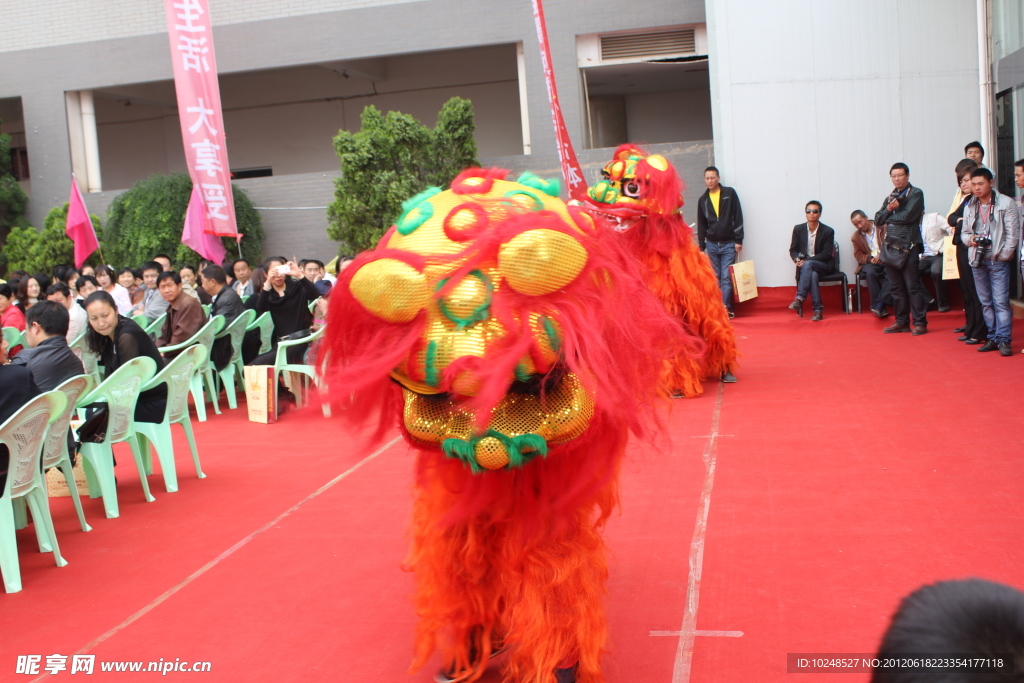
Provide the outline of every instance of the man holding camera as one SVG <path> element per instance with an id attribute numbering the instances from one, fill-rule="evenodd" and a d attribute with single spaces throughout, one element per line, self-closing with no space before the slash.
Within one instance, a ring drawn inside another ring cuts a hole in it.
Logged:
<path id="1" fill-rule="evenodd" d="M 880 257 L 885 266 L 895 310 L 896 323 L 883 329 L 885 333 L 910 332 L 911 315 L 913 320 L 913 336 L 927 334 L 926 302 L 921 284 L 918 268 L 919 256 L 922 252 L 922 236 L 919 228 L 924 209 L 923 191 L 909 183 L 909 167 L 900 161 L 890 168 L 890 176 L 894 189 L 883 201 L 882 208 L 875 214 L 875 224 L 886 228 Z"/>
<path id="2" fill-rule="evenodd" d="M 971 172 L 971 188 L 974 196 L 964 209 L 961 238 L 967 249 L 984 318 L 989 331 L 987 340 L 978 350 L 985 353 L 999 349 L 1001 356 L 1012 356 L 1011 343 L 1012 315 L 1009 296 L 1011 267 L 1021 235 L 1020 214 L 1013 199 L 999 193 L 994 189 L 992 172 L 986 168 L 978 168 Z"/>

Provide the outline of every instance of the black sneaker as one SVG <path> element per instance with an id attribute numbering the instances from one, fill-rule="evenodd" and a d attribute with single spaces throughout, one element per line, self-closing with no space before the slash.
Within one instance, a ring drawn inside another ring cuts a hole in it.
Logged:
<path id="1" fill-rule="evenodd" d="M 733 309 L 728 309 L 728 318 L 731 319 L 735 318 L 735 313 Z"/>
<path id="2" fill-rule="evenodd" d="M 995 342 L 991 340 L 987 340 L 980 348 L 979 346 L 978 352 L 989 352 L 997 350 L 998 346 Z"/>
<path id="3" fill-rule="evenodd" d="M 456 671 L 454 666 L 442 670 L 437 673 L 434 678 L 435 683 L 458 683 L 468 680 L 474 673 L 476 669 L 478 656 L 478 651 L 475 645 L 471 645 L 469 655 L 474 664 L 469 670 L 463 671 Z M 489 658 L 493 658 L 506 651 L 507 645 L 503 642 L 494 644 Z"/>
<path id="4" fill-rule="evenodd" d="M 999 350 L 1001 355 L 1007 357 L 1012 356 L 1012 351 L 1011 346 L 1009 342 L 1003 342 L 998 345 Z"/>
<path id="5" fill-rule="evenodd" d="M 555 670 L 555 677 L 556 683 L 576 683 L 577 679 L 576 674 L 576 666 Z"/>
<path id="6" fill-rule="evenodd" d="M 729 371 L 725 371 L 720 378 L 723 383 L 736 383 L 737 379 L 734 374 Z"/>

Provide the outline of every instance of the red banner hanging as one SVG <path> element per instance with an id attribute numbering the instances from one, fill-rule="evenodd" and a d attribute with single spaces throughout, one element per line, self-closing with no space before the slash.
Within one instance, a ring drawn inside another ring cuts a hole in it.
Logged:
<path id="1" fill-rule="evenodd" d="M 195 187 L 199 189 L 203 206 L 202 219 L 203 233 L 238 238 L 231 185 L 212 32 L 207 0 L 165 0 L 179 117 L 189 173 Z"/>
<path id="2" fill-rule="evenodd" d="M 587 197 L 587 187 L 582 170 L 574 150 L 565 125 L 559 102 L 550 54 L 550 49 L 542 4 L 542 0 L 532 0 L 539 45 L 552 114 L 560 163 L 570 197 L 583 202 Z"/>

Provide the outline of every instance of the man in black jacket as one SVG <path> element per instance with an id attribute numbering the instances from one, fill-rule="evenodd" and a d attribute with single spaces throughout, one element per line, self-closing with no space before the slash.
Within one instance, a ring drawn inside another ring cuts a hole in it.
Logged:
<path id="1" fill-rule="evenodd" d="M 39 389 L 33 381 L 28 368 L 22 365 L 16 365 L 8 362 L 8 342 L 0 336 L 0 425 L 12 416 L 30 400 L 41 393 Z M 6 445 L 0 444 L 0 492 L 6 484 L 9 462 L 9 452 Z"/>
<path id="2" fill-rule="evenodd" d="M 232 288 L 227 286 L 226 274 L 220 266 L 210 265 L 203 269 L 201 273 L 201 288 L 210 297 L 212 302 L 209 314 L 211 318 L 218 315 L 223 315 L 225 319 L 225 328 L 233 322 L 245 309 L 244 305 L 236 291 Z M 233 351 L 230 336 L 224 336 L 215 340 L 211 352 L 211 359 L 218 371 L 224 369 L 230 360 Z"/>
<path id="3" fill-rule="evenodd" d="M 698 200 L 697 215 L 697 230 L 700 249 L 708 255 L 713 269 L 718 279 L 724 302 L 730 318 L 734 318 L 730 266 L 735 262 L 744 238 L 742 210 L 738 197 L 734 189 L 720 185 L 718 168 L 710 165 L 705 171 L 704 177 L 707 190 Z"/>
<path id="4" fill-rule="evenodd" d="M 811 296 L 813 309 L 812 321 L 820 321 L 823 317 L 823 305 L 821 300 L 818 277 L 835 272 L 834 251 L 835 237 L 833 228 L 820 223 L 822 205 L 816 199 L 805 204 L 805 213 L 807 221 L 794 227 L 789 251 L 792 259 L 797 267 L 797 278 L 798 284 L 796 298 L 788 307 L 803 317 L 803 304 L 808 294 Z"/>
<path id="5" fill-rule="evenodd" d="M 25 335 L 29 347 L 18 354 L 11 362 L 16 365 L 26 365 L 36 386 L 43 392 L 54 390 L 66 380 L 79 375 L 85 374 L 82 362 L 69 348 L 66 338 L 70 318 L 67 309 L 61 304 L 51 301 L 40 301 L 27 310 Z"/>
<path id="6" fill-rule="evenodd" d="M 923 252 L 920 225 L 924 209 L 923 192 L 909 183 L 909 166 L 900 162 L 891 167 L 890 176 L 894 189 L 883 201 L 882 208 L 875 214 L 875 223 L 879 226 L 886 226 L 886 234 L 882 249 L 882 259 L 886 266 L 886 272 L 894 305 L 896 321 L 893 325 L 885 328 L 884 333 L 910 332 L 909 324 L 912 316 L 914 326 L 912 335 L 921 335 L 927 332 L 927 306 L 918 270 L 919 255 Z"/>

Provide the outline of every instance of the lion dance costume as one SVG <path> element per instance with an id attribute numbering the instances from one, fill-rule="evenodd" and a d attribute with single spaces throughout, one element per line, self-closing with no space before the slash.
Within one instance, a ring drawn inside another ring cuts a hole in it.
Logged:
<path id="1" fill-rule="evenodd" d="M 331 297 L 330 318 L 321 368 L 345 417 L 358 421 L 378 420 L 380 437 L 397 422 L 418 456 L 409 563 L 417 578 L 414 671 L 439 648 L 452 681 L 479 680 L 492 653 L 508 647 L 503 676 L 518 683 L 552 683 L 557 669 L 573 668 L 579 682 L 598 683 L 607 630 L 602 601 L 607 570 L 600 529 L 617 502 L 617 470 L 629 433 L 644 434 L 662 363 L 680 350 L 665 348 L 665 340 L 684 341 L 694 353 L 701 343 L 688 335 L 647 290 L 634 260 L 610 231 L 600 227 L 583 211 L 558 200 L 558 183 L 527 174 L 512 183 L 501 169 L 467 169 L 455 179 L 449 191 L 432 188 L 406 202 L 402 216 L 373 251 L 362 254 L 344 272 Z"/>
<path id="2" fill-rule="evenodd" d="M 620 233 L 630 249 L 641 261 L 648 286 L 670 313 L 681 319 L 689 329 L 706 342 L 706 352 L 701 358 L 683 353 L 667 366 L 662 378 L 663 391 L 692 397 L 703 393 L 702 380 L 720 377 L 735 368 L 738 353 L 734 335 L 716 278 L 707 257 L 701 253 L 693 238 L 693 232 L 681 217 L 682 183 L 674 167 L 661 155 L 648 156 L 643 150 L 631 145 L 620 145 L 613 159 L 602 171 L 603 180 L 589 189 L 588 211 Z"/>

